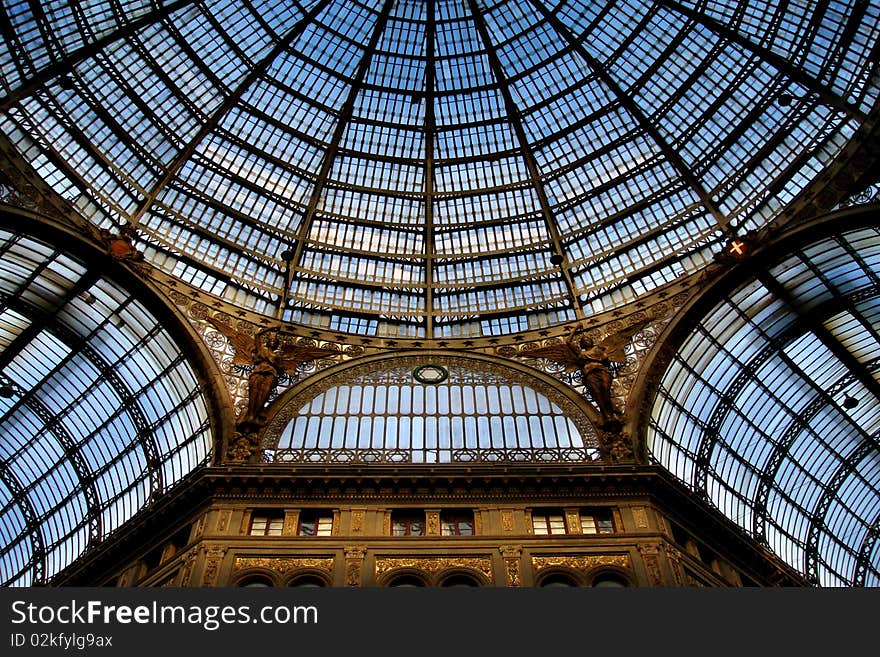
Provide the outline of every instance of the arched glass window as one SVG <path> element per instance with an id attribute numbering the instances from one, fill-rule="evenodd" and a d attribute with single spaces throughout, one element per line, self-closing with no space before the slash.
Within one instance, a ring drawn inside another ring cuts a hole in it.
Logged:
<path id="1" fill-rule="evenodd" d="M 36 238 L 0 229 L 0 528 L 0 583 L 23 586 L 45 582 L 118 527 L 197 466 L 208 461 L 213 443 L 206 403 L 191 364 L 155 315 L 126 289 L 106 276 L 101 267 Z"/>
<path id="2" fill-rule="evenodd" d="M 880 551 L 877 540 L 880 512 L 880 229 L 871 226 L 815 241 L 775 261 L 721 299 L 700 321 L 683 343 L 662 378 L 652 412 L 647 437 L 649 454 L 783 559 L 820 585 L 880 585 Z"/>
<path id="3" fill-rule="evenodd" d="M 559 390 L 517 370 L 480 360 L 456 357 L 429 359 L 415 356 L 353 366 L 295 394 L 269 426 L 269 435 L 279 435 L 273 454 L 275 461 L 440 463 L 478 461 L 590 461 L 598 457 L 593 427 L 578 406 Z"/>

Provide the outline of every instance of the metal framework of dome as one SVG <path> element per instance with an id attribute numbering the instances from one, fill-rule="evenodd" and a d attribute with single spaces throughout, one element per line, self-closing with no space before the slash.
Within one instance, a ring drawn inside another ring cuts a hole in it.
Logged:
<path id="1" fill-rule="evenodd" d="M 73 232 L 115 241 L 154 288 L 221 309 L 242 326 L 285 331 L 286 340 L 333 341 L 340 354 L 407 347 L 433 356 L 418 366 L 444 367 L 442 357 L 476 344 L 498 359 L 528 355 L 520 341 L 554 340 L 579 323 L 610 324 L 612 318 L 649 306 L 708 270 L 725 244 L 787 228 L 801 200 L 850 162 L 843 157 L 878 134 L 880 0 L 775 3 L 740 0 L 247 0 L 136 0 L 52 2 L 13 0 L 0 5 L 0 157 L 63 212 L 40 217 L 65 233 L 57 243 L 0 218 L 0 566 L 3 583 L 42 583 L 121 526 L 169 487 L 228 447 L 213 431 L 235 414 L 213 396 L 220 369 L 191 361 L 181 344 L 208 326 L 209 316 L 181 340 L 132 288 L 101 266 L 83 257 Z M 774 299 L 756 300 L 750 287 L 732 289 L 673 358 L 640 428 L 648 430 L 648 454 L 753 537 L 819 584 L 876 584 L 880 580 L 877 347 L 878 343 L 876 228 L 825 237 L 819 246 L 781 258 L 755 284 Z M 310 414 L 316 427 L 387 414 L 339 408 Z M 752 316 L 765 302 L 790 307 L 779 326 Z M 860 407 L 843 413 L 833 395 L 855 389 Z M 870 282 L 871 290 L 839 288 L 853 270 Z M 823 279 L 825 291 L 801 289 L 789 275 Z M 543 435 L 525 425 L 520 440 L 532 453 Z M 705 353 L 738 366 L 703 371 Z M 749 416 L 773 407 L 772 427 L 757 426 Z M 830 296 L 822 312 L 806 309 L 813 294 Z M 777 391 L 755 376 L 759 369 L 779 382 Z M 837 359 L 823 365 L 814 356 L 825 348 Z M 728 326 L 717 337 L 712 316 Z M 38 202 L 18 216 L 41 214 Z"/>
<path id="2" fill-rule="evenodd" d="M 878 6 L 869 2 L 796 3 L 624 1 L 547 3 L 543 0 L 387 0 L 381 3 L 322 0 L 315 2 L 225 2 L 8 3 L 0 16 L 3 27 L 1 129 L 43 178 L 96 224 L 109 229 L 131 228 L 149 261 L 167 273 L 249 310 L 296 324 L 356 334 L 433 339 L 502 335 L 552 326 L 617 308 L 704 267 L 728 236 L 765 227 L 838 153 L 863 122 L 878 93 L 869 55 L 877 34 Z"/>

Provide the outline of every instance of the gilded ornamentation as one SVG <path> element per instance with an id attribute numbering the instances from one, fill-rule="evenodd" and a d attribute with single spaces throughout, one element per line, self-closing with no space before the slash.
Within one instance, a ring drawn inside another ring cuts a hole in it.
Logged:
<path id="1" fill-rule="evenodd" d="M 384 536 L 391 536 L 391 511 L 385 511 L 383 519 L 383 532 L 382 532 Z"/>
<path id="2" fill-rule="evenodd" d="M 233 571 L 239 571 L 252 568 L 257 568 L 274 571 L 282 575 L 300 569 L 311 569 L 320 570 L 328 573 L 332 573 L 334 562 L 333 557 L 236 557 L 233 564 Z"/>
<path id="3" fill-rule="evenodd" d="M 572 534 L 581 534 L 580 519 L 578 511 L 574 510 L 566 510 L 566 524 L 567 533 Z"/>
<path id="4" fill-rule="evenodd" d="M 508 587 L 517 587 L 521 586 L 520 569 L 520 559 L 522 552 L 522 546 L 518 545 L 512 545 L 510 546 L 501 546 L 499 549 L 502 555 L 504 561 Z"/>
<path id="5" fill-rule="evenodd" d="M 361 534 L 363 531 L 365 515 L 365 510 L 353 510 L 351 513 L 351 530 L 352 534 Z"/>
<path id="6" fill-rule="evenodd" d="M 214 587 L 216 581 L 220 566 L 228 548 L 223 546 L 210 546 L 206 552 L 206 565 L 202 580 L 203 580 L 202 587 Z"/>
<path id="7" fill-rule="evenodd" d="M 512 532 L 514 528 L 514 514 L 512 509 L 502 509 L 501 512 L 501 518 L 502 530 L 505 532 Z"/>
<path id="8" fill-rule="evenodd" d="M 362 579 L 362 569 L 363 563 L 367 550 L 366 546 L 351 546 L 344 548 L 345 564 L 345 580 L 346 586 L 357 587 L 361 585 Z"/>
<path id="9" fill-rule="evenodd" d="M 644 529 L 649 527 L 647 513 L 645 507 L 633 507 L 632 512 L 636 527 Z"/>
<path id="10" fill-rule="evenodd" d="M 282 535 L 295 535 L 297 532 L 297 528 L 299 520 L 299 510 L 289 510 L 285 512 L 284 525 L 282 531 Z"/>
<path id="11" fill-rule="evenodd" d="M 232 514 L 231 510 L 226 509 L 220 511 L 218 520 L 217 529 L 218 533 L 224 533 L 228 530 Z"/>
<path id="12" fill-rule="evenodd" d="M 412 568 L 433 574 L 451 569 L 468 569 L 476 571 L 491 579 L 492 575 L 491 559 L 487 557 L 382 557 L 376 559 L 376 575 L 380 576 L 393 570 L 404 568 Z"/>
<path id="13" fill-rule="evenodd" d="M 440 524 L 439 511 L 430 510 L 426 512 L 426 535 L 433 536 L 440 536 Z"/>
<path id="14" fill-rule="evenodd" d="M 643 560 L 649 579 L 650 584 L 654 586 L 662 585 L 663 580 L 659 560 L 659 550 L 658 546 L 652 545 L 639 545 L 638 548 Z"/>
<path id="15" fill-rule="evenodd" d="M 614 555 L 568 555 L 532 556 L 532 566 L 536 573 L 548 567 L 565 567 L 584 572 L 599 566 L 616 566 L 626 568 L 630 566 L 629 556 L 624 554 Z"/>

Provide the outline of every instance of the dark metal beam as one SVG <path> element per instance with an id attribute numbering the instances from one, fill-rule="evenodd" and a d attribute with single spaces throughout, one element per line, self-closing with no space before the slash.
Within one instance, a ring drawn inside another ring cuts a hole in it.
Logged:
<path id="1" fill-rule="evenodd" d="M 724 214 L 695 174 L 690 170 L 677 150 L 667 140 L 638 105 L 630 94 L 626 93 L 609 73 L 603 64 L 595 59 L 583 45 L 582 39 L 576 37 L 557 15 L 545 6 L 541 0 L 530 0 L 531 4 L 539 11 L 553 28 L 568 42 L 575 46 L 575 51 L 580 56 L 643 130 L 658 147 L 666 160 L 673 166 L 699 199 L 701 203 L 713 217 L 719 228 L 724 231 L 730 230 L 728 217 Z"/>
<path id="2" fill-rule="evenodd" d="M 867 115 L 807 71 L 769 49 L 752 41 L 748 38 L 703 12 L 685 6 L 674 0 L 659 0 L 667 8 L 684 16 L 751 54 L 766 62 L 798 84 L 817 95 L 822 102 L 845 114 L 850 118 L 862 123 L 867 119 Z"/>
<path id="3" fill-rule="evenodd" d="M 488 28 L 476 0 L 467 0 L 477 30 L 483 43 L 490 67 L 497 84 L 497 88 L 503 99 L 508 119 L 517 139 L 534 190 L 538 199 L 542 216 L 548 232 L 554 253 L 547 256 L 556 255 L 565 257 L 565 251 L 552 208 L 548 198 L 542 177 L 524 126 L 520 110 L 513 98 L 510 88 L 510 84 L 492 41 Z M 563 260 L 558 266 L 560 277 L 564 284 L 571 299 L 571 303 L 577 319 L 583 319 L 585 316 L 570 269 Z"/>
<path id="4" fill-rule="evenodd" d="M 202 140 L 213 131 L 247 91 L 278 57 L 302 33 L 315 17 L 328 4 L 329 0 L 323 0 L 318 3 L 298 21 L 248 73 L 228 95 L 220 106 L 202 125 L 198 131 L 178 152 L 166 169 L 164 175 L 157 181 L 146 195 L 130 218 L 131 226 L 137 226 L 144 214 L 155 201 L 159 195 L 186 162 L 192 157 Z"/>
<path id="5" fill-rule="evenodd" d="M 425 96 L 423 100 L 425 116 L 424 136 L 425 144 L 425 226 L 424 230 L 425 250 L 425 295 L 426 339 L 434 338 L 434 271 L 436 251 L 434 233 L 434 216 L 435 174 L 434 165 L 436 130 L 435 102 L 436 84 L 436 54 L 435 49 L 436 31 L 435 0 L 427 0 L 426 6 L 427 16 L 426 31 Z"/>
<path id="6" fill-rule="evenodd" d="M 128 38 L 147 26 L 162 21 L 175 12 L 188 5 L 194 4 L 198 0 L 180 0 L 165 5 L 161 5 L 91 43 L 85 45 L 68 53 L 64 58 L 55 61 L 45 68 L 37 71 L 18 87 L 10 91 L 6 96 L 0 97 L 0 113 L 8 111 L 13 105 L 36 92 L 51 80 L 68 73 L 79 63 L 98 54 L 111 44 L 117 41 Z"/>
<path id="7" fill-rule="evenodd" d="M 859 549 L 853 576 L 853 586 L 860 587 L 864 587 L 866 583 L 866 578 L 868 571 L 878 574 L 877 568 L 872 564 L 871 560 L 877 543 L 880 538 L 880 513 L 878 513 L 868 530 Z"/>
<path id="8" fill-rule="evenodd" d="M 290 261 L 291 277 L 301 261 L 318 206 L 340 147 L 344 135 L 353 115 L 355 103 L 360 91 L 388 19 L 396 0 L 385 0 L 379 12 L 368 43 L 365 46 L 355 74 L 351 82 L 348 94 L 339 112 L 334 130 L 323 157 L 320 169 L 314 183 L 306 211 L 296 234 Z M 280 317 L 289 297 L 291 280 L 289 281 L 280 299 L 278 313 Z"/>
<path id="9" fill-rule="evenodd" d="M 25 524 L 25 531 L 30 538 L 32 552 L 29 560 L 24 569 L 19 571 L 14 577 L 3 584 L 10 583 L 19 577 L 30 568 L 33 568 L 33 583 L 38 584 L 45 583 L 47 550 L 36 510 L 18 480 L 10 469 L 6 460 L 0 457 L 0 479 L 11 493 L 24 518 Z M 9 544 L 0 555 L 1 557 L 13 544 Z"/>
<path id="10" fill-rule="evenodd" d="M 859 382 L 880 401 L 880 384 L 867 369 L 864 363 L 860 362 L 823 324 L 821 315 L 814 310 L 810 311 L 804 309 L 788 290 L 767 271 L 759 271 L 756 278 L 775 296 L 791 309 L 798 318 L 798 324 L 814 334 L 833 355 L 840 360 Z"/>
<path id="11" fill-rule="evenodd" d="M 860 462 L 873 453 L 876 457 L 879 450 L 877 442 L 872 440 L 864 440 L 843 460 L 829 480 L 823 484 L 823 491 L 811 514 L 806 543 L 807 567 L 806 573 L 814 582 L 819 583 L 819 566 L 821 559 L 819 552 L 822 531 L 827 529 L 825 521 L 826 516 L 832 502 L 837 499 L 839 490 L 850 476 L 858 476 Z M 848 581 L 847 585 L 852 585 L 853 581 Z M 851 548 L 845 547 L 851 553 Z M 830 569 L 832 564 L 826 564 Z"/>

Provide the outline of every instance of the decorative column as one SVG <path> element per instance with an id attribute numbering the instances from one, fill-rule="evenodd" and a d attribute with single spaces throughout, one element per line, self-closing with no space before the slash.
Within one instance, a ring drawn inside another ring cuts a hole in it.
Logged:
<path id="1" fill-rule="evenodd" d="M 209 546 L 206 551 L 206 563 L 204 573 L 202 579 L 202 587 L 215 587 L 217 578 L 222 561 L 228 549 L 226 546 Z"/>
<path id="2" fill-rule="evenodd" d="M 366 546 L 361 545 L 357 546 L 351 546 L 344 548 L 345 566 L 345 585 L 352 587 L 360 587 L 362 582 L 362 569 L 363 563 L 367 550 Z"/>
<path id="3" fill-rule="evenodd" d="M 648 544 L 637 545 L 640 553 L 648 576 L 650 586 L 663 586 L 663 580 L 660 567 L 659 552 L 659 546 Z"/>
<path id="4" fill-rule="evenodd" d="M 502 546 L 499 548 L 503 558 L 507 580 L 507 587 L 521 587 L 520 568 L 520 561 L 522 553 L 522 545 L 510 545 L 508 546 Z"/>

